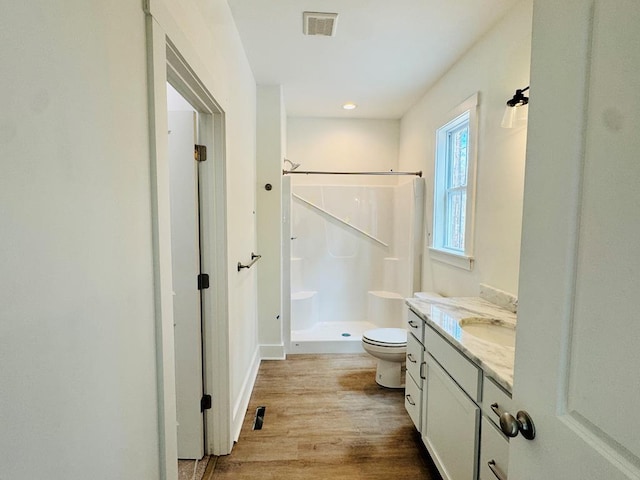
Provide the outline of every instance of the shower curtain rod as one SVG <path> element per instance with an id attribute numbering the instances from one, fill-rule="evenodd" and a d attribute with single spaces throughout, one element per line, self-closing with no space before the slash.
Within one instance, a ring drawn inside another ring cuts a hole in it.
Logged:
<path id="1" fill-rule="evenodd" d="M 396 172 L 392 171 L 376 172 L 347 172 L 325 171 L 313 171 L 283 170 L 283 175 L 290 174 L 303 174 L 308 175 L 312 174 L 335 175 L 408 175 L 422 177 L 422 171 L 414 172 Z"/>

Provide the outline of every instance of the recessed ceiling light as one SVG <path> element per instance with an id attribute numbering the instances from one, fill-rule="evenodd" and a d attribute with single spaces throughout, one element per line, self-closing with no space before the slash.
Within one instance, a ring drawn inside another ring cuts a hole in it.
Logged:
<path id="1" fill-rule="evenodd" d="M 352 102 L 348 102 L 348 103 L 343 104 L 342 108 L 346 110 L 352 110 L 356 108 L 357 108 L 357 106 L 356 104 Z"/>

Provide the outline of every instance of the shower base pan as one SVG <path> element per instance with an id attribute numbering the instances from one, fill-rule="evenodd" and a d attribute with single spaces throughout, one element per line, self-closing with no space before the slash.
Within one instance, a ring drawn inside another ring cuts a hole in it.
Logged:
<path id="1" fill-rule="evenodd" d="M 377 327 L 373 323 L 360 321 L 348 322 L 319 322 L 309 329 L 303 330 L 293 330 L 291 333 L 291 344 L 290 353 L 363 353 L 364 350 L 361 345 L 362 334 L 366 331 Z"/>

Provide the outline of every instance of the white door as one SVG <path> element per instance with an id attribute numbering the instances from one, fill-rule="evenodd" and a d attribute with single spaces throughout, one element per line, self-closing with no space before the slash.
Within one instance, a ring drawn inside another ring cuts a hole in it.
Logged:
<path id="1" fill-rule="evenodd" d="M 197 163 L 194 158 L 195 130 L 195 112 L 185 111 L 169 111 L 168 116 L 169 134 L 168 138 L 170 179 L 171 225 L 171 238 L 175 344 L 178 457 L 182 459 L 201 459 L 204 453 L 204 420 L 200 405 L 203 394 L 201 301 L 197 280 L 200 269 L 198 172 Z"/>
<path id="2" fill-rule="evenodd" d="M 531 415 L 538 434 L 531 442 L 520 435 L 510 441 L 509 480 L 616 480 L 640 478 L 640 315 L 640 44 L 640 0 L 535 0 L 528 138 L 514 391 L 514 404 Z"/>

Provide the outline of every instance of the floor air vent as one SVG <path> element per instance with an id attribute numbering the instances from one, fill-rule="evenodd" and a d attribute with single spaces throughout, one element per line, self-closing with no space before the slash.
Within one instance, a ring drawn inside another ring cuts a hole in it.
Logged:
<path id="1" fill-rule="evenodd" d="M 303 12 L 303 33 L 306 35 L 329 36 L 335 36 L 337 18 L 338 13 L 307 12 Z"/>
<path id="2" fill-rule="evenodd" d="M 253 426 L 253 430 L 261 430 L 263 425 L 266 408 L 265 406 L 261 406 L 256 409 L 256 412 Z"/>

